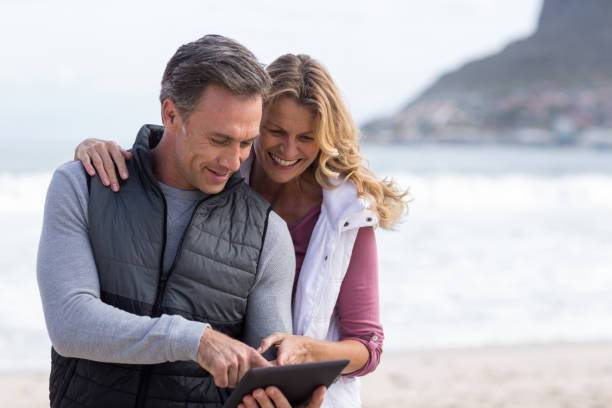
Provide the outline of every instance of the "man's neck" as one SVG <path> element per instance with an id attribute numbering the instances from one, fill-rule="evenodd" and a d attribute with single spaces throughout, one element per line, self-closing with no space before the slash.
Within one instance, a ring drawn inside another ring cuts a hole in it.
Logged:
<path id="1" fill-rule="evenodd" d="M 151 150 L 153 157 L 153 171 L 157 180 L 169 186 L 184 190 L 194 190 L 194 187 L 189 184 L 181 175 L 175 165 L 174 158 L 174 151 L 169 137 L 166 137 L 166 131 L 164 134 L 157 146 L 156 146 Z"/>

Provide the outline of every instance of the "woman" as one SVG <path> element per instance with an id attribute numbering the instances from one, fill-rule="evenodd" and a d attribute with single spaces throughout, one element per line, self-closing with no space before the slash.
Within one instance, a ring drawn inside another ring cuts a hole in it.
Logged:
<path id="1" fill-rule="evenodd" d="M 286 221 L 294 243 L 296 258 L 296 277 L 294 285 L 294 334 L 274 333 L 262 341 L 258 351 L 263 352 L 273 345 L 278 348 L 278 364 L 289 364 L 343 358 L 350 360 L 342 378 L 326 393 L 324 406 L 360 407 L 359 386 L 355 377 L 373 371 L 378 364 L 382 350 L 383 331 L 379 322 L 376 247 L 373 226 L 390 228 L 400 219 L 406 208 L 406 192 L 402 191 L 392 182 L 378 179 L 364 166 L 357 139 L 358 131 L 339 95 L 339 91 L 323 66 L 308 56 L 286 54 L 267 66 L 273 85 L 264 105 L 260 135 L 248 160 L 243 163 L 240 170 L 246 181 L 269 201 L 274 211 Z M 94 174 L 93 162 L 103 182 L 118 190 L 112 159 L 116 162 L 122 178 L 127 177 L 123 161 L 131 156 L 114 143 L 90 139 L 78 145 L 75 154 L 83 163 L 89 174 Z"/>

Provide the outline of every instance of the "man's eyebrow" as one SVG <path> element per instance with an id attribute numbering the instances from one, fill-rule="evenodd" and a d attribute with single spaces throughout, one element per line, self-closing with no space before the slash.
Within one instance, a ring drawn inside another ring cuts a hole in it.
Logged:
<path id="1" fill-rule="evenodd" d="M 214 137 L 223 138 L 223 139 L 232 141 L 236 140 L 236 138 L 232 136 L 228 135 L 218 132 L 213 132 L 212 134 Z M 241 143 L 248 142 L 253 142 L 258 136 L 259 138 L 259 134 L 257 134 L 257 135 L 250 139 L 241 141 Z"/>
<path id="2" fill-rule="evenodd" d="M 234 140 L 234 137 L 218 132 L 214 132 L 213 131 L 212 136 L 225 139 Z"/>

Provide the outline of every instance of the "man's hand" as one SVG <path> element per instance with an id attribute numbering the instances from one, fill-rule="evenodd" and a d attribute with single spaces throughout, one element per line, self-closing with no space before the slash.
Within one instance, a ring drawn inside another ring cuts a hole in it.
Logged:
<path id="1" fill-rule="evenodd" d="M 254 391 L 250 395 L 246 395 L 238 406 L 238 408 L 291 408 L 291 406 L 283 394 L 277 387 L 270 386 L 265 389 L 258 389 Z M 300 408 L 318 408 L 322 405 L 326 388 L 323 385 L 314 391 L 310 400 L 306 405 L 301 405 Z"/>
<path id="2" fill-rule="evenodd" d="M 271 366 L 273 364 L 266 360 L 254 349 L 247 345 L 213 329 L 207 326 L 201 338 L 198 353 L 198 363 L 212 375 L 217 386 L 222 388 L 231 387 L 235 387 L 239 381 L 250 368 L 257 367 Z"/>

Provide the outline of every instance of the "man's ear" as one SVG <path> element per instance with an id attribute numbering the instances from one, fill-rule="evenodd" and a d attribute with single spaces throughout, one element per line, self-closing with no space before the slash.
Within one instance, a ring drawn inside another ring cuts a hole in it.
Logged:
<path id="1" fill-rule="evenodd" d="M 164 126 L 166 130 L 174 134 L 179 129 L 182 124 L 181 118 L 177 108 L 174 102 L 170 99 L 165 99 L 162 103 L 162 119 Z"/>

